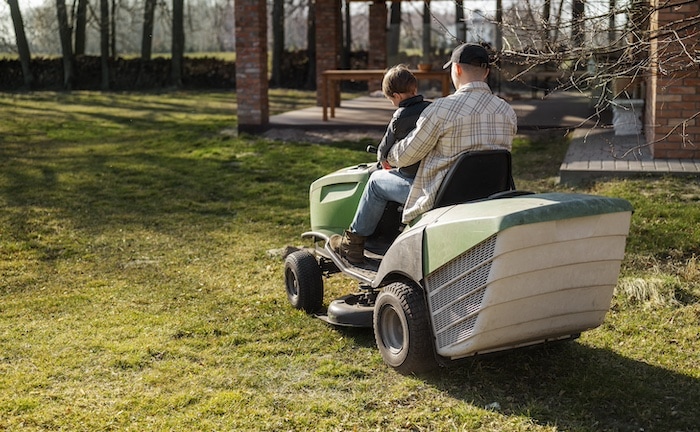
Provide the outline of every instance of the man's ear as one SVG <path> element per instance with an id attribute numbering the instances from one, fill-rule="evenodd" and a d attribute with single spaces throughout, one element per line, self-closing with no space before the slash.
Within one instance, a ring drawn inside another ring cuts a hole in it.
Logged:
<path id="1" fill-rule="evenodd" d="M 453 63 L 455 68 L 455 72 L 458 77 L 462 75 L 464 71 L 460 64 L 458 63 Z"/>

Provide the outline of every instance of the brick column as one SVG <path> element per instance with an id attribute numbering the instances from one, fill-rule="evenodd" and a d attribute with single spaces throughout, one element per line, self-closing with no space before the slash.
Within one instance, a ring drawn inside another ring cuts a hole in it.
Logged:
<path id="1" fill-rule="evenodd" d="M 341 34 L 342 30 L 341 9 L 341 0 L 316 0 L 315 10 L 316 12 L 316 70 L 317 92 L 317 104 L 322 105 L 322 72 L 328 70 L 339 69 L 341 50 Z M 339 94 L 335 101 L 340 101 Z"/>
<path id="2" fill-rule="evenodd" d="M 256 133 L 265 130 L 269 123 L 268 75 L 267 52 L 267 21 L 266 2 L 255 0 L 235 0 L 236 62 L 236 82 L 238 126 L 239 132 L 247 132 Z"/>
<path id="3" fill-rule="evenodd" d="M 667 5 L 665 0 L 651 0 L 651 4 L 655 11 L 651 20 L 652 37 L 650 51 L 651 74 L 647 82 L 649 89 L 646 101 L 646 133 L 647 141 L 652 143 L 652 154 L 655 159 L 700 159 L 700 85 L 700 68 L 691 56 L 696 56 L 700 49 L 700 31 L 697 26 L 683 26 L 683 19 L 688 20 L 700 14 L 700 5 L 697 1 L 690 3 L 672 0 Z"/>
<path id="4" fill-rule="evenodd" d="M 386 2 L 382 0 L 380 1 L 375 0 L 369 7 L 369 41 L 368 64 L 368 69 L 387 69 L 387 22 L 388 12 Z M 374 80 L 368 83 L 369 90 L 370 92 L 381 89 L 381 81 Z"/>

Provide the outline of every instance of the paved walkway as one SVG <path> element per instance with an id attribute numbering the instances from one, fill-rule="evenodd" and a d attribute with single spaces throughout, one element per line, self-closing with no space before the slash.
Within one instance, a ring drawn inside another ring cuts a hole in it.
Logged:
<path id="1" fill-rule="evenodd" d="M 274 128 L 283 128 L 322 129 L 333 130 L 362 129 L 367 128 L 381 131 L 385 129 L 395 109 L 388 100 L 383 97 L 362 96 L 354 99 L 343 100 L 340 107 L 335 109 L 335 116 L 327 121 L 323 121 L 322 114 L 322 107 L 317 106 L 284 113 L 270 117 L 270 126 Z"/>
<path id="2" fill-rule="evenodd" d="M 649 147 L 642 137 L 636 135 L 628 136 L 616 136 L 612 129 L 578 129 L 574 131 L 572 140 L 560 169 L 560 182 L 568 184 L 577 184 L 596 179 L 605 178 L 615 178 L 654 174 L 659 175 L 685 175 L 700 176 L 700 159 L 653 159 Z"/>
<path id="3" fill-rule="evenodd" d="M 361 128 L 377 128 L 384 130 L 395 109 L 385 97 L 362 96 L 354 99 L 343 100 L 340 107 L 335 109 L 336 116 L 326 121 L 322 121 L 322 107 L 311 107 L 274 116 L 270 119 L 271 127 L 278 128 L 331 129 L 337 130 Z M 547 99 L 523 99 L 510 101 L 518 117 L 518 124 L 520 129 L 539 129 L 593 127 L 601 121 L 594 115 L 589 98 L 583 95 L 574 94 L 554 95 Z"/>
<path id="4" fill-rule="evenodd" d="M 652 159 L 650 149 L 640 135 L 616 136 L 610 125 L 610 114 L 604 113 L 596 114 L 589 98 L 577 93 L 552 94 L 545 99 L 515 99 L 510 102 L 518 117 L 518 126 L 520 131 L 546 129 L 573 130 L 573 138 L 560 169 L 561 183 L 576 184 L 596 179 L 651 174 L 662 175 L 667 174 L 700 176 L 700 160 L 674 159 Z M 279 130 L 292 129 L 317 132 L 351 133 L 356 139 L 358 132 L 374 138 L 385 129 L 395 108 L 383 97 L 362 96 L 351 100 L 344 100 L 335 111 L 336 117 L 323 122 L 321 107 L 313 107 L 273 116 L 269 119 L 271 128 Z"/>

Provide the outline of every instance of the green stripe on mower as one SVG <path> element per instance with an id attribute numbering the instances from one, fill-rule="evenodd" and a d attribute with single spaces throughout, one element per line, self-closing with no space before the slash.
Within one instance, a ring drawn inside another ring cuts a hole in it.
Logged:
<path id="1" fill-rule="evenodd" d="M 632 211 L 632 206 L 627 200 L 580 194 L 548 193 L 527 195 L 512 198 L 489 200 L 457 205 L 452 207 L 432 210 L 421 217 L 413 226 L 426 225 L 423 239 L 424 259 L 424 275 L 428 275 L 441 266 L 488 238 L 502 231 L 514 226 L 597 215 L 601 214 Z"/>

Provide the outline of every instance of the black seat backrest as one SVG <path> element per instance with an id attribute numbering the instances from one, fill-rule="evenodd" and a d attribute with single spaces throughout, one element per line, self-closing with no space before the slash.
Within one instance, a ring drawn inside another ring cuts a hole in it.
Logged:
<path id="1" fill-rule="evenodd" d="M 496 193 L 515 189 L 512 173 L 511 156 L 510 152 L 506 150 L 489 150 L 485 151 L 467 152 L 461 154 L 451 167 L 438 190 L 434 208 L 442 207 L 486 198 Z"/>

